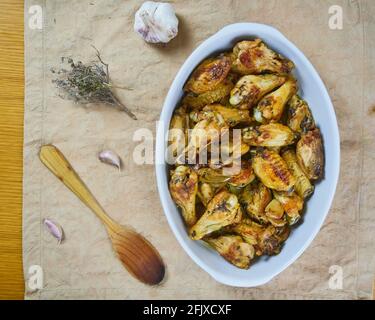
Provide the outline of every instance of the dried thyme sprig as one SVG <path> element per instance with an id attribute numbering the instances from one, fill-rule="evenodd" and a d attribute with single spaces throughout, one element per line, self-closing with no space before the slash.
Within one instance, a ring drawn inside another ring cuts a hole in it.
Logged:
<path id="1" fill-rule="evenodd" d="M 88 64 L 84 64 L 80 61 L 76 62 L 71 58 L 62 57 L 62 63 L 68 63 L 70 70 L 67 70 L 63 68 L 58 71 L 51 69 L 52 72 L 58 75 L 58 77 L 52 81 L 60 89 L 65 93 L 61 96 L 62 98 L 72 100 L 78 103 L 84 104 L 93 103 L 102 103 L 119 107 L 129 115 L 132 119 L 137 120 L 136 116 L 118 99 L 112 91 L 113 86 L 110 82 L 108 64 L 103 61 L 98 50 L 94 47 L 97 53 L 98 62 L 92 62 Z"/>

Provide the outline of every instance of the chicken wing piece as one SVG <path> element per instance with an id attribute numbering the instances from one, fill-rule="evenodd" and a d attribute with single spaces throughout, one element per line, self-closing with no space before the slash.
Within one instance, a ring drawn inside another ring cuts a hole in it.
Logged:
<path id="1" fill-rule="evenodd" d="M 180 165 L 171 173 L 171 179 L 169 184 L 171 195 L 173 199 L 176 203 L 182 210 L 182 215 L 188 227 L 194 225 L 197 219 L 195 210 L 196 198 L 198 186 L 198 175 L 192 170 L 189 167 Z"/>
<path id="2" fill-rule="evenodd" d="M 252 122 L 253 121 L 248 110 L 242 110 L 234 108 L 226 107 L 219 104 L 210 104 L 212 105 L 208 105 L 202 110 L 205 111 L 210 111 L 218 113 L 222 116 L 224 120 L 228 125 L 229 127 L 233 127 L 239 124 L 248 124 Z"/>
<path id="3" fill-rule="evenodd" d="M 289 170 L 285 162 L 278 153 L 274 151 L 265 149 L 257 152 L 253 159 L 252 165 L 255 173 L 265 186 L 272 189 L 279 191 L 290 191 L 295 184 L 296 180 Z"/>
<path id="4" fill-rule="evenodd" d="M 212 247 L 224 258 L 229 262 L 239 268 L 248 269 L 250 265 L 250 263 L 254 256 L 254 247 L 244 241 L 240 236 L 232 235 L 224 235 L 216 238 L 209 238 L 204 240 Z"/>
<path id="5" fill-rule="evenodd" d="M 268 220 L 265 214 L 265 209 L 272 199 L 271 191 L 260 182 L 259 181 L 255 181 L 244 188 L 242 193 L 240 197 L 240 201 L 246 212 L 251 218 L 261 223 L 267 223 Z"/>
<path id="6" fill-rule="evenodd" d="M 175 157 L 185 149 L 187 141 L 187 130 L 189 127 L 189 120 L 188 115 L 186 112 L 186 106 L 183 105 L 179 108 L 175 110 L 170 123 L 169 137 L 168 138 L 169 146 L 168 150 L 171 156 Z"/>
<path id="7" fill-rule="evenodd" d="M 276 53 L 265 45 L 261 39 L 257 39 L 250 41 L 242 41 L 236 44 L 233 50 L 234 62 L 233 60 L 232 69 L 241 74 L 256 74 L 267 73 L 286 74 L 290 73 L 294 66 L 293 62 Z"/>
<path id="8" fill-rule="evenodd" d="M 290 233 L 290 228 L 286 225 L 282 227 L 267 226 L 261 234 L 259 238 L 259 248 L 262 253 L 263 254 L 271 256 L 280 253 L 281 247 L 283 243 L 288 237 Z"/>
<path id="9" fill-rule="evenodd" d="M 254 109 L 254 116 L 255 120 L 261 123 L 278 122 L 283 114 L 284 108 L 289 99 L 297 92 L 297 83 L 295 79 L 289 78 L 281 87 L 265 96 Z"/>
<path id="10" fill-rule="evenodd" d="M 259 234 L 265 229 L 262 225 L 255 222 L 250 219 L 246 218 L 239 223 L 228 227 L 228 232 L 233 232 L 241 236 L 246 242 L 250 244 L 256 248 L 257 245 L 259 241 Z M 257 255 L 259 255 L 258 253 L 257 251 Z"/>
<path id="11" fill-rule="evenodd" d="M 275 147 L 280 147 L 288 145 L 293 144 L 295 139 L 295 135 L 288 127 L 283 125 L 279 123 L 269 123 L 271 124 L 261 125 L 258 127 L 249 127 L 242 130 L 242 135 L 244 142 L 252 146 Z"/>
<path id="12" fill-rule="evenodd" d="M 195 160 L 190 157 L 207 149 L 212 142 L 219 141 L 221 136 L 228 132 L 229 128 L 223 118 L 220 114 L 211 113 L 206 119 L 201 120 L 195 124 L 189 135 L 189 140 L 188 144 L 180 158 L 178 160 L 179 163 L 184 163 L 186 159 L 181 159 L 187 155 L 188 155 L 189 160 Z"/>
<path id="13" fill-rule="evenodd" d="M 303 199 L 293 192 L 291 193 L 273 191 L 273 194 L 275 198 L 276 199 L 280 202 L 284 209 L 287 215 L 287 220 L 290 226 L 291 225 L 295 224 L 299 220 L 301 216 L 301 212 L 303 208 Z"/>
<path id="14" fill-rule="evenodd" d="M 197 110 L 192 110 L 189 114 L 189 119 L 191 124 L 195 125 L 198 122 L 202 120 L 202 118 L 200 110 L 195 109 Z"/>
<path id="15" fill-rule="evenodd" d="M 228 175 L 235 175 L 239 172 L 238 168 L 240 164 L 241 158 L 244 155 L 249 152 L 250 148 L 248 144 L 244 143 L 241 136 L 240 132 L 239 130 L 239 134 L 233 137 L 232 132 L 229 132 L 229 138 L 227 137 L 225 132 L 221 137 L 220 145 L 216 142 L 210 145 L 210 158 L 208 161 L 209 167 L 217 169 L 226 167 L 225 168 L 230 174 Z"/>
<path id="16" fill-rule="evenodd" d="M 188 93 L 183 99 L 183 103 L 194 109 L 200 109 L 207 105 L 220 101 L 229 95 L 234 86 L 233 80 L 230 77 L 225 79 L 213 90 L 204 92 L 200 94 Z"/>
<path id="17" fill-rule="evenodd" d="M 205 236 L 224 227 L 240 221 L 242 217 L 242 212 L 237 197 L 225 190 L 223 190 L 214 196 L 214 197 L 208 204 L 207 209 L 200 219 L 198 221 L 190 230 L 190 235 L 193 240 L 197 240 L 201 239 Z"/>
<path id="18" fill-rule="evenodd" d="M 231 68 L 231 58 L 227 55 L 220 55 L 219 57 L 206 59 L 196 68 L 187 82 L 184 89 L 186 91 L 192 92 L 196 94 L 201 94 L 205 92 L 214 90 L 224 81 L 228 74 Z"/>
<path id="19" fill-rule="evenodd" d="M 296 154 L 298 163 L 306 175 L 310 180 L 316 180 L 322 178 L 324 171 L 324 154 L 322 142 L 322 139 L 319 128 L 314 129 L 302 135 L 296 146 Z"/>
<path id="20" fill-rule="evenodd" d="M 258 256 L 264 255 L 274 255 L 279 253 L 282 243 L 286 240 L 289 235 L 289 231 L 290 229 L 286 226 L 278 228 L 271 225 L 264 226 L 252 221 L 249 219 L 243 219 L 240 223 L 233 226 L 231 230 L 242 237 L 246 242 L 253 246 L 255 250 L 255 254 Z"/>
<path id="21" fill-rule="evenodd" d="M 199 169 L 198 168 L 197 174 L 198 172 L 199 180 L 202 182 L 212 184 L 214 185 L 223 184 L 231 180 L 231 176 L 228 175 L 224 175 L 222 169 L 217 169 L 204 167 Z"/>
<path id="22" fill-rule="evenodd" d="M 232 176 L 228 182 L 229 185 L 233 187 L 242 188 L 249 184 L 250 183 L 255 179 L 255 176 L 250 162 L 242 160 L 240 173 L 236 175 Z"/>
<path id="23" fill-rule="evenodd" d="M 220 151 L 222 156 L 226 156 L 228 157 L 227 161 L 224 162 L 224 165 L 228 165 L 238 158 L 246 154 L 250 149 L 249 145 L 242 141 L 241 136 L 240 139 L 234 139 L 230 138 L 227 144 L 222 142 L 220 146 Z"/>
<path id="24" fill-rule="evenodd" d="M 248 75 L 244 76 L 237 82 L 233 88 L 230 93 L 230 104 L 238 108 L 245 109 L 250 109 L 257 104 L 260 99 L 265 95 L 270 92 L 274 89 L 280 86 L 285 82 L 287 78 L 283 76 L 271 75 L 270 73 L 265 75 Z"/>
<path id="25" fill-rule="evenodd" d="M 199 182 L 198 185 L 198 190 L 197 194 L 200 200 L 206 208 L 209 202 L 214 196 L 214 187 L 208 183 L 204 182 Z"/>
<path id="26" fill-rule="evenodd" d="M 312 194 L 314 190 L 314 186 L 312 185 L 307 177 L 297 162 L 297 158 L 295 153 L 293 149 L 288 149 L 283 151 L 281 155 L 288 167 L 293 176 L 296 178 L 296 182 L 294 188 L 297 193 L 300 197 L 305 198 Z"/>
<path id="27" fill-rule="evenodd" d="M 268 222 L 277 227 L 281 227 L 285 225 L 287 222 L 286 218 L 284 214 L 284 210 L 282 205 L 277 199 L 273 199 L 267 206 L 265 209 L 265 214 L 267 217 Z"/>
<path id="28" fill-rule="evenodd" d="M 302 100 L 298 95 L 294 95 L 288 102 L 287 118 L 286 124 L 294 131 L 299 133 L 304 132 L 311 130 L 315 128 L 315 122 L 312 115 L 308 105 L 306 101 Z"/>

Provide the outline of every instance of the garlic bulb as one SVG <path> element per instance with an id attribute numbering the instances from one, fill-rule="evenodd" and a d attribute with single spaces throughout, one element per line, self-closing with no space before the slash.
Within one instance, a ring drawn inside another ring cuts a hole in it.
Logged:
<path id="1" fill-rule="evenodd" d="M 148 1 L 146 1 L 135 14 L 134 30 L 147 42 L 154 43 L 167 43 L 177 35 L 178 31 L 178 20 L 175 14 L 175 12 L 171 4 L 167 3 Z"/>

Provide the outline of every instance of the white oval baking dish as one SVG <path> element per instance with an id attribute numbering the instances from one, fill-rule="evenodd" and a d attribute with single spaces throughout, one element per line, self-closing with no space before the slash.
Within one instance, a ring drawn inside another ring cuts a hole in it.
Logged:
<path id="1" fill-rule="evenodd" d="M 162 205 L 170 227 L 181 245 L 190 257 L 203 269 L 219 282 L 227 285 L 243 287 L 251 287 L 265 284 L 295 261 L 309 245 L 317 234 L 327 215 L 333 199 L 339 175 L 340 157 L 340 144 L 338 127 L 334 109 L 326 89 L 316 70 L 300 50 L 275 28 L 266 25 L 254 23 L 236 23 L 225 27 L 198 46 L 181 67 L 174 80 L 167 95 L 161 114 L 156 139 L 156 174 L 159 193 Z M 214 251 L 199 241 L 194 241 L 189 238 L 180 214 L 170 195 L 168 187 L 168 167 L 164 159 L 166 144 L 166 134 L 172 114 L 183 94 L 183 86 L 189 76 L 196 66 L 204 59 L 216 53 L 232 48 L 237 41 L 257 37 L 261 38 L 272 48 L 294 62 L 296 67 L 294 73 L 298 80 L 301 96 L 308 101 L 314 117 L 321 131 L 324 140 L 325 162 L 325 178 L 317 184 L 313 196 L 309 199 L 302 223 L 292 230 L 279 255 L 268 258 L 263 257 L 255 262 L 247 271 L 235 267 L 227 262 Z"/>

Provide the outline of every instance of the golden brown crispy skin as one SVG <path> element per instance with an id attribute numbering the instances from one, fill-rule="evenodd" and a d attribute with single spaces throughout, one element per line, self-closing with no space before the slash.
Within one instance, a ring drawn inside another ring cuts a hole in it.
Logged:
<path id="1" fill-rule="evenodd" d="M 210 184 L 205 182 L 199 182 L 198 185 L 198 190 L 197 194 L 200 200 L 206 208 L 210 200 L 214 197 L 215 191 L 214 187 Z"/>
<path id="2" fill-rule="evenodd" d="M 202 93 L 214 90 L 224 81 L 228 74 L 231 68 L 231 60 L 229 56 L 225 55 L 222 55 L 216 58 L 211 58 L 207 59 L 200 64 L 195 70 L 187 82 L 184 89 L 187 91 L 192 92 L 196 94 L 202 94 Z"/>
<path id="3" fill-rule="evenodd" d="M 249 184 L 250 183 L 255 179 L 255 175 L 252 168 L 251 163 L 248 161 L 243 161 L 242 160 L 240 173 L 234 176 L 232 176 L 228 182 L 228 184 L 234 187 L 242 188 Z"/>
<path id="4" fill-rule="evenodd" d="M 218 104 L 210 104 L 212 105 L 208 105 L 202 110 L 205 111 L 210 111 L 218 113 L 222 116 L 224 120 L 228 125 L 229 127 L 233 127 L 239 124 L 248 124 L 252 122 L 253 121 L 248 110 L 241 110 L 233 108 L 231 108 Z"/>
<path id="5" fill-rule="evenodd" d="M 315 128 L 315 122 L 312 115 L 310 110 L 306 101 L 302 100 L 298 95 L 294 95 L 288 102 L 287 121 L 287 125 L 294 131 L 299 133 L 304 132 L 311 130 Z"/>
<path id="6" fill-rule="evenodd" d="M 282 220 L 282 219 L 284 215 L 284 209 L 280 202 L 278 200 L 274 199 L 271 200 L 271 201 L 264 210 L 264 211 L 266 215 L 269 219 L 273 219 L 272 220 L 268 220 L 273 224 L 272 221 L 275 220 Z M 283 222 L 278 222 L 281 223 Z M 282 224 L 283 225 L 286 223 Z"/>
<path id="7" fill-rule="evenodd" d="M 201 239 L 205 236 L 224 227 L 240 221 L 242 217 L 242 213 L 237 197 L 225 190 L 224 190 L 215 195 L 215 196 L 208 204 L 207 209 L 200 219 L 198 221 L 190 230 L 190 235 L 193 240 L 197 240 Z"/>
<path id="8" fill-rule="evenodd" d="M 173 199 L 176 203 L 182 210 L 182 214 L 187 225 L 190 226 L 194 225 L 197 219 L 195 209 L 196 199 L 198 184 L 198 175 L 192 170 L 186 166 L 178 166 L 175 170 L 171 172 L 170 189 L 171 195 Z"/>
<path id="9" fill-rule="evenodd" d="M 287 219 L 290 226 L 291 225 L 295 224 L 299 220 L 301 216 L 301 212 L 303 208 L 303 199 L 293 192 L 290 193 L 273 191 L 273 194 L 275 198 L 276 199 L 280 202 L 284 209 L 287 215 Z"/>
<path id="10" fill-rule="evenodd" d="M 194 127 L 191 131 L 189 137 L 189 141 L 188 145 L 185 149 L 178 162 L 183 164 L 185 161 L 182 156 L 188 156 L 188 158 L 195 154 L 200 152 L 209 146 L 209 144 L 215 141 L 219 141 L 221 136 L 227 132 L 229 128 L 223 118 L 220 114 L 211 112 L 206 118 L 196 123 Z"/>
<path id="11" fill-rule="evenodd" d="M 243 240 L 240 236 L 230 235 L 225 235 L 214 238 L 209 238 L 204 240 L 210 245 L 223 257 L 229 262 L 234 265 L 240 268 L 244 269 L 248 269 L 250 265 L 250 261 L 254 258 L 254 248 L 249 244 L 243 241 Z"/>
<path id="12" fill-rule="evenodd" d="M 298 163 L 304 172 L 310 180 L 316 180 L 322 178 L 324 169 L 324 154 L 321 135 L 319 129 L 315 128 L 314 130 L 309 131 L 305 134 L 302 134 L 301 138 L 298 142 L 296 147 L 296 151 L 297 159 Z"/>
<path id="13" fill-rule="evenodd" d="M 278 228 L 271 225 L 264 226 L 254 222 L 249 219 L 243 219 L 240 223 L 233 226 L 230 230 L 241 236 L 244 240 L 255 248 L 255 252 L 257 256 L 266 255 L 274 255 L 279 253 L 282 243 L 286 240 L 289 235 L 289 228 L 286 226 Z"/>
<path id="14" fill-rule="evenodd" d="M 289 78 L 280 88 L 270 93 L 264 97 L 254 109 L 254 116 L 255 120 L 261 123 L 278 122 L 283 114 L 284 108 L 289 99 L 297 92 L 297 83 L 295 79 Z"/>
<path id="15" fill-rule="evenodd" d="M 290 233 L 290 229 L 286 224 L 285 226 L 279 227 L 267 226 L 263 233 L 261 233 L 259 247 L 262 253 L 266 255 L 276 255 L 280 252 L 282 243 L 287 239 Z"/>
<path id="16" fill-rule="evenodd" d="M 295 184 L 296 180 L 290 172 L 284 160 L 274 151 L 265 149 L 258 152 L 253 159 L 253 168 L 255 173 L 265 186 L 272 189 L 279 191 L 288 191 L 292 189 Z"/>
<path id="17" fill-rule="evenodd" d="M 188 93 L 183 99 L 183 103 L 194 109 L 200 109 L 207 105 L 220 101 L 230 94 L 231 91 L 234 86 L 233 80 L 231 78 L 227 78 L 214 89 L 213 90 L 204 92 L 200 94 Z"/>
<path id="18" fill-rule="evenodd" d="M 188 115 L 186 112 L 186 107 L 184 105 L 175 110 L 170 123 L 169 135 L 168 139 L 170 147 L 169 150 L 172 156 L 175 157 L 178 155 L 178 151 L 183 151 L 186 145 L 187 141 L 187 130 L 189 127 L 189 122 Z"/>
<path id="19" fill-rule="evenodd" d="M 265 215 L 265 209 L 266 207 L 272 199 L 272 195 L 270 190 L 259 181 L 255 181 L 244 188 L 242 193 L 240 197 L 240 201 L 249 216 L 253 219 L 261 223 L 267 223 L 267 218 Z"/>
<path id="20" fill-rule="evenodd" d="M 259 241 L 259 233 L 265 228 L 262 225 L 257 223 L 250 219 L 246 218 L 243 218 L 240 223 L 228 227 L 228 232 L 233 232 L 239 235 L 248 243 L 252 245 L 256 248 L 257 245 Z M 258 253 L 257 251 L 257 255 L 259 255 Z"/>
<path id="21" fill-rule="evenodd" d="M 230 93 L 230 97 L 229 101 L 231 105 L 235 106 L 242 109 L 250 109 L 257 104 L 260 99 L 266 94 L 276 88 L 280 86 L 285 82 L 287 78 L 283 76 L 280 76 L 268 74 L 266 75 L 250 75 L 244 76 L 237 82 L 233 88 Z"/>
<path id="22" fill-rule="evenodd" d="M 203 167 L 198 169 L 197 172 L 199 176 L 199 181 L 215 185 L 222 184 L 227 182 L 231 180 L 231 176 L 227 175 L 224 175 L 222 170 L 220 169 L 216 169 L 207 167 Z"/>
<path id="23" fill-rule="evenodd" d="M 240 160 L 240 157 L 247 153 L 250 149 L 249 145 L 243 142 L 242 139 L 234 139 L 236 140 L 230 138 L 228 143 L 223 144 L 222 142 L 220 146 L 221 160 L 221 164 L 219 162 L 219 166 L 221 165 L 225 165 L 227 166 L 231 165 L 235 162 Z"/>
<path id="24" fill-rule="evenodd" d="M 286 163 L 289 169 L 292 174 L 296 179 L 296 183 L 294 187 L 295 190 L 300 197 L 305 198 L 311 195 L 314 191 L 314 187 L 309 180 L 297 162 L 297 158 L 294 150 L 288 149 L 282 152 L 282 157 Z"/>
<path id="25" fill-rule="evenodd" d="M 232 67 L 233 70 L 241 74 L 258 74 L 265 73 L 288 74 L 294 68 L 294 64 L 289 60 L 276 53 L 265 45 L 261 39 L 256 39 L 251 41 L 242 41 L 236 44 L 233 50 L 234 61 Z"/>
<path id="26" fill-rule="evenodd" d="M 293 144 L 295 139 L 295 135 L 288 127 L 283 125 L 279 123 L 272 123 L 263 125 L 256 127 L 252 127 L 246 128 L 242 130 L 242 135 L 244 142 L 252 146 L 275 147 L 280 147 L 288 145 Z"/>

